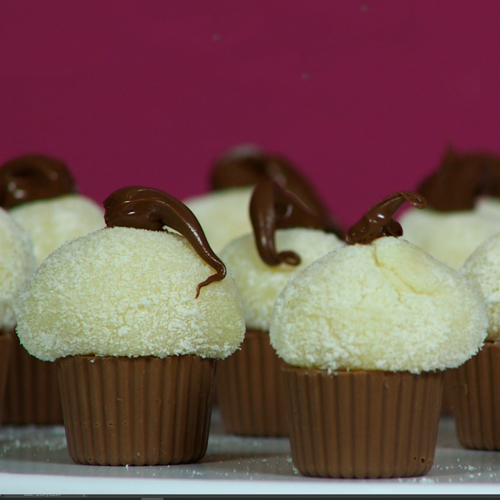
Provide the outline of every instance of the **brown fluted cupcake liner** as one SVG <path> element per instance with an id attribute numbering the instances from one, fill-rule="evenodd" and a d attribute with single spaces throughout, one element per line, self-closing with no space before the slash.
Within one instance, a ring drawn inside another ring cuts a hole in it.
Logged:
<path id="1" fill-rule="evenodd" d="M 30 424 L 41 425 L 63 425 L 63 418 L 59 388 L 59 384 L 56 365 L 52 362 L 41 361 L 30 355 L 20 343 L 15 332 L 13 338 L 13 346 L 6 387 L 2 420 L 3 424 L 26 425 Z"/>
<path id="2" fill-rule="evenodd" d="M 0 420 L 3 413 L 5 405 L 5 402 L 3 397 L 7 380 L 9 367 L 11 360 L 11 356 L 14 332 L 5 332 L 0 329 Z"/>
<path id="3" fill-rule="evenodd" d="M 230 434 L 254 436 L 288 436 L 288 427 L 283 388 L 281 369 L 282 362 L 271 345 L 268 333 L 253 331 L 247 331 L 240 350 L 236 351 L 233 355 L 219 362 L 217 372 L 217 399 L 225 432 Z"/>
<path id="4" fill-rule="evenodd" d="M 448 369 L 443 371 L 443 392 L 441 410 L 441 415 L 453 415 L 453 408 L 454 404 L 452 395 L 454 382 L 453 369 Z"/>
<path id="5" fill-rule="evenodd" d="M 75 462 L 90 465 L 163 465 L 196 462 L 206 454 L 211 416 L 216 360 L 201 358 L 197 356 L 174 356 L 165 358 L 145 357 L 132 358 L 122 357 L 73 356 L 57 360 L 66 434 L 69 454 Z"/>
<path id="6" fill-rule="evenodd" d="M 454 385 L 452 393 L 454 400 L 454 413 L 457 435 L 462 445 L 467 448 L 485 450 L 500 450 L 500 342 L 486 342 L 478 354 L 453 371 Z"/>
<path id="7" fill-rule="evenodd" d="M 296 368 L 285 364 L 283 370 L 287 408 L 290 425 L 290 438 L 293 463 L 303 475 L 338 478 L 371 478 L 417 476 L 426 474 L 432 468 L 437 439 L 442 391 L 442 372 L 424 372 L 418 375 L 407 372 L 357 371 L 337 371 L 330 374 L 324 370 Z"/>

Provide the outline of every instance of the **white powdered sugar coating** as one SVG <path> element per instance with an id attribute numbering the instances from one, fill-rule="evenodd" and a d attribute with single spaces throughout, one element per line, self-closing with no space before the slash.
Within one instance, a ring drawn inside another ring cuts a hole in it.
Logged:
<path id="1" fill-rule="evenodd" d="M 495 341 L 500 339 L 500 233 L 484 241 L 472 254 L 466 261 L 461 271 L 477 288 L 485 303 L 489 319 L 488 335 L 487 340 Z"/>
<path id="2" fill-rule="evenodd" d="M 50 199 L 34 201 L 13 207 L 9 212 L 19 224 L 29 231 L 33 240 L 35 255 L 38 265 L 53 251 L 64 243 L 74 238 L 79 237 L 102 228 L 105 224 L 103 216 L 104 212 L 101 206 L 92 200 L 84 196 L 76 194 L 70 194 Z"/>
<path id="3" fill-rule="evenodd" d="M 429 209 L 420 210 L 412 208 L 403 213 L 399 219 L 404 231 L 404 238 L 418 246 L 438 259 L 448 264 L 455 269 L 459 269 L 472 252 L 485 240 L 500 231 L 500 210 L 498 210 L 494 201 L 484 199 L 479 202 L 474 209 L 454 212 L 441 212 Z"/>
<path id="4" fill-rule="evenodd" d="M 0 208 L 0 329 L 9 330 L 16 325 L 15 310 L 19 301 L 19 296 L 28 283 L 36 267 L 32 241 L 28 232 L 23 229 L 6 211 Z"/>
<path id="5" fill-rule="evenodd" d="M 419 372 L 457 367 L 476 353 L 485 339 L 488 320 L 484 304 L 474 286 L 461 274 L 401 238 L 383 237 L 368 245 L 342 246 L 318 260 L 290 280 L 277 299 L 271 322 L 270 335 L 272 345 L 286 362 L 294 366 L 332 370 L 339 369 L 356 369 Z"/>
<path id="6" fill-rule="evenodd" d="M 184 237 L 176 234 L 121 227 L 103 229 L 66 243 L 49 256 L 38 269 L 22 298 L 18 311 L 18 336 L 29 353 L 42 360 L 50 361 L 69 355 L 160 356 L 196 354 L 202 357 L 224 358 L 233 353 L 243 340 L 245 328 L 235 282 L 231 274 L 222 280 L 201 288 L 200 295 L 196 298 L 197 285 L 216 272 L 201 259 Z"/>
<path id="7" fill-rule="evenodd" d="M 251 196 L 254 186 L 249 187 L 229 188 L 186 199 L 182 202 L 191 209 L 202 226 L 211 247 L 217 253 L 233 240 L 248 233 L 252 232 L 252 228 L 249 213 L 249 206 Z"/>
<path id="8" fill-rule="evenodd" d="M 282 264 L 275 266 L 269 266 L 263 262 L 258 253 L 252 233 L 237 239 L 224 248 L 219 254 L 220 257 L 235 275 L 247 328 L 268 332 L 273 308 L 278 295 L 291 277 L 322 256 L 326 254 L 342 243 L 335 235 L 312 229 L 296 228 L 276 231 L 276 247 L 278 251 L 293 250 L 301 257 L 301 263 L 297 266 Z"/>

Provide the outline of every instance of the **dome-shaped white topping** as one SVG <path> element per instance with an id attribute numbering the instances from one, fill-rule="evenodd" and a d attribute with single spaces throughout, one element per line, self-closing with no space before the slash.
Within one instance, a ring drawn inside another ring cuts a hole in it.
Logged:
<path id="1" fill-rule="evenodd" d="M 282 358 L 291 365 L 332 370 L 339 369 L 356 369 L 418 372 L 457 367 L 476 353 L 486 337 L 487 321 L 485 306 L 472 284 L 462 275 L 401 238 L 383 237 L 367 245 L 358 244 L 340 247 L 315 262 L 290 280 L 277 299 L 271 322 L 270 335 L 272 344 Z"/>
<path id="2" fill-rule="evenodd" d="M 10 216 L 8 212 L 0 208 L 0 330 L 9 330 L 16 325 L 15 310 L 19 300 L 19 295 L 26 286 L 36 267 L 32 241 L 29 234 Z"/>
<path id="3" fill-rule="evenodd" d="M 86 354 L 128 356 L 148 356 L 165 357 L 171 355 L 197 354 L 202 357 L 223 358 L 233 353 L 241 343 L 245 329 L 235 283 L 231 275 L 200 289 L 200 297 L 196 298 L 197 285 L 214 273 L 214 269 L 201 259 L 184 237 L 175 234 L 122 227 L 115 227 L 100 230 L 69 242 L 58 249 L 43 262 L 23 296 L 18 313 L 18 334 L 23 344 L 31 354 L 43 360 L 52 360 L 69 355 Z"/>

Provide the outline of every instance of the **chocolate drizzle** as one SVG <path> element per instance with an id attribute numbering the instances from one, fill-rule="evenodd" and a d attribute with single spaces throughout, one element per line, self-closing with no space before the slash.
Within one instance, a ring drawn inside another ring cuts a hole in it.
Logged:
<path id="1" fill-rule="evenodd" d="M 403 230 L 400 224 L 392 218 L 403 203 L 407 201 L 417 208 L 425 208 L 427 203 L 424 197 L 417 193 L 411 192 L 397 192 L 386 198 L 379 203 L 370 208 L 366 214 L 353 226 L 348 231 L 345 238 L 346 243 L 350 245 L 357 244 L 369 244 L 376 239 L 381 237 L 388 236 L 399 237 L 403 235 Z"/>
<path id="2" fill-rule="evenodd" d="M 6 210 L 22 204 L 34 201 L 53 198 L 76 192 L 76 184 L 65 163 L 57 159 L 42 155 L 25 155 L 13 159 L 0 166 L 0 206 Z"/>
<path id="3" fill-rule="evenodd" d="M 323 220 L 322 227 L 328 232 L 334 233 L 342 239 L 344 232 L 338 221 L 334 220 L 320 198 L 318 194 L 307 178 L 300 173 L 290 162 L 281 156 L 261 153 L 256 151 L 243 156 L 229 155 L 216 162 L 213 167 L 210 178 L 211 189 L 215 191 L 230 188 L 256 185 L 262 182 L 273 180 L 277 182 L 281 187 L 294 194 L 313 210 L 317 212 Z"/>
<path id="4" fill-rule="evenodd" d="M 130 186 L 118 190 L 112 193 L 104 202 L 105 213 L 104 218 L 108 227 L 118 226 L 156 231 L 167 231 L 166 225 L 183 235 L 202 259 L 214 269 L 216 273 L 197 285 L 196 299 L 198 297 L 201 288 L 213 282 L 222 280 L 226 275 L 226 268 L 222 261 L 213 252 L 197 219 L 190 209 L 177 199 L 158 189 L 135 186 Z"/>
<path id="5" fill-rule="evenodd" d="M 500 197 L 500 158 L 491 154 L 478 152 L 461 154 L 455 151 L 452 147 L 448 147 L 440 167 L 420 184 L 417 189 L 427 200 L 430 208 L 440 211 L 455 211 L 470 210 L 474 208 L 477 198 L 482 195 Z"/>
<path id="6" fill-rule="evenodd" d="M 277 229 L 300 227 L 323 229 L 324 220 L 321 215 L 305 205 L 299 197 L 283 188 L 274 180 L 259 183 L 253 190 L 250 205 L 250 215 L 256 244 L 259 254 L 264 262 L 272 267 L 284 263 L 295 266 L 300 264 L 300 256 L 291 250 L 278 252 L 275 243 L 275 233 Z"/>

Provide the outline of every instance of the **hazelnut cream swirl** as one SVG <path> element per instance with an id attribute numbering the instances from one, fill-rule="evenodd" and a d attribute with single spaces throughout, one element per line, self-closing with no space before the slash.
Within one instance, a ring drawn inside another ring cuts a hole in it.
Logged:
<path id="1" fill-rule="evenodd" d="M 417 208 L 425 208 L 426 204 L 425 198 L 417 193 L 409 192 L 398 192 L 391 195 L 369 209 L 365 215 L 353 226 L 349 230 L 346 235 L 345 240 L 348 245 L 361 244 L 369 244 L 378 238 L 385 236 L 399 237 L 403 235 L 403 231 L 401 226 L 393 217 L 402 204 L 407 201 Z"/>
<path id="2" fill-rule="evenodd" d="M 76 192 L 76 185 L 74 179 L 65 163 L 57 159 L 42 155 L 29 154 L 15 158 L 3 164 L 0 168 L 0 206 L 7 209 L 33 201 L 54 198 Z"/>
<path id="3" fill-rule="evenodd" d="M 202 259 L 217 272 L 210 276 L 204 281 L 198 284 L 196 296 L 198 298 L 201 287 L 206 286 L 213 282 L 222 280 L 226 275 L 226 267 L 212 250 L 198 221 L 189 208 L 177 199 L 158 189 L 134 186 L 130 186 L 118 190 L 112 193 L 104 202 L 105 213 L 104 217 L 107 227 L 113 227 L 117 226 L 158 231 L 166 231 L 166 225 L 184 236 Z"/>
<path id="4" fill-rule="evenodd" d="M 299 227 L 317 229 L 323 229 L 324 219 L 320 214 L 307 206 L 293 193 L 285 189 L 275 180 L 262 182 L 255 187 L 252 194 L 250 204 L 250 215 L 257 249 L 262 260 L 269 266 L 276 266 L 282 263 L 296 266 L 300 264 L 301 260 L 299 255 L 292 251 L 277 251 L 275 241 L 275 234 L 278 229 L 295 228 Z"/>
<path id="5" fill-rule="evenodd" d="M 479 152 L 461 154 L 448 147 L 440 166 L 436 171 L 422 181 L 416 190 L 427 199 L 430 208 L 439 211 L 445 212 L 471 210 L 476 206 L 477 197 L 486 196 L 500 197 L 500 159 L 492 154 Z"/>
<path id="6" fill-rule="evenodd" d="M 307 178 L 300 173 L 289 161 L 280 156 L 259 152 L 255 152 L 249 155 L 240 156 L 236 155 L 228 155 L 214 164 L 210 176 L 210 183 L 212 191 L 255 185 L 265 181 L 274 180 L 283 188 L 294 194 L 305 204 L 318 213 L 322 220 L 322 227 L 327 231 L 342 237 L 344 232 L 340 224 L 332 218 L 318 194 Z"/>

